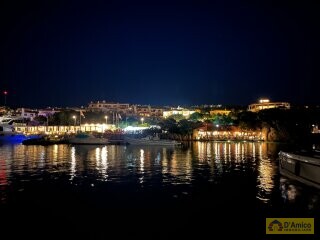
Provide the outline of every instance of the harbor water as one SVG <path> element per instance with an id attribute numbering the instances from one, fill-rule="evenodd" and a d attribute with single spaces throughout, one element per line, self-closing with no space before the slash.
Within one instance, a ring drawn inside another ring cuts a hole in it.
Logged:
<path id="1" fill-rule="evenodd" d="M 208 236 L 213 239 L 221 234 L 226 237 L 235 236 L 246 239 L 272 239 L 265 234 L 266 228 L 265 222 L 267 217 L 313 217 L 317 225 L 320 207 L 320 191 L 297 183 L 281 176 L 278 167 L 278 151 L 290 149 L 289 145 L 260 142 L 192 142 L 179 147 L 135 146 L 109 145 L 105 146 L 77 146 L 67 145 L 37 146 L 27 146 L 20 144 L 5 144 L 0 146 L 0 206 L 1 232 L 12 239 L 16 237 L 29 237 L 43 239 L 53 238 L 58 239 L 111 239 L 114 233 L 119 238 L 129 235 L 144 238 L 165 237 L 183 238 L 195 233 L 200 239 Z M 298 239 L 309 239 L 316 236 L 305 236 Z"/>

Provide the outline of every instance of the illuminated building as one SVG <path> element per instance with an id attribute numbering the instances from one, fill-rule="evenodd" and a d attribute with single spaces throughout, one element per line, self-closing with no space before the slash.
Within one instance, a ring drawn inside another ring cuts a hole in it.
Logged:
<path id="1" fill-rule="evenodd" d="M 217 125 L 215 126 L 206 124 L 194 130 L 193 129 L 193 134 L 192 138 L 195 140 L 223 140 L 221 141 L 230 140 L 243 140 L 258 141 L 262 141 L 266 139 L 266 138 L 262 131 L 260 130 L 247 131 L 243 130 L 238 127 L 232 126 L 222 127 Z"/>
<path id="2" fill-rule="evenodd" d="M 228 110 L 223 110 L 215 109 L 217 110 L 212 110 L 210 111 L 210 115 L 217 115 L 218 114 L 223 115 L 227 115 L 232 111 Z"/>
<path id="3" fill-rule="evenodd" d="M 21 117 L 21 118 L 33 120 L 38 114 L 38 110 L 25 108 L 18 108 L 16 112 L 19 113 L 20 113 Z"/>
<path id="4" fill-rule="evenodd" d="M 91 102 L 88 107 L 89 112 L 90 111 L 109 112 L 123 113 L 129 115 L 133 115 L 149 117 L 154 116 L 162 116 L 163 109 L 162 108 L 158 108 L 152 107 L 149 105 L 131 105 L 127 103 L 115 103 L 103 101 L 99 101 L 97 102 Z"/>
<path id="5" fill-rule="evenodd" d="M 179 107 L 176 109 L 172 109 L 168 111 L 163 111 L 163 117 L 166 118 L 173 115 L 182 115 L 186 118 L 189 118 L 191 114 L 192 114 L 196 111 L 192 110 L 184 109 Z"/>
<path id="6" fill-rule="evenodd" d="M 149 117 L 153 116 L 155 117 L 159 117 L 163 115 L 163 110 L 162 108 L 158 108 L 152 107 L 149 105 L 133 105 L 133 111 L 135 115 Z"/>
<path id="7" fill-rule="evenodd" d="M 109 112 L 119 112 L 126 113 L 133 109 L 131 109 L 129 104 L 127 103 L 115 103 L 103 101 L 99 101 L 95 102 L 91 102 L 88 107 L 88 110 L 92 111 Z"/>
<path id="8" fill-rule="evenodd" d="M 270 102 L 270 100 L 268 99 L 261 99 L 260 98 L 259 103 L 250 104 L 248 107 L 248 111 L 255 112 L 257 112 L 261 110 L 275 108 L 290 109 L 290 103 L 286 102 Z"/>

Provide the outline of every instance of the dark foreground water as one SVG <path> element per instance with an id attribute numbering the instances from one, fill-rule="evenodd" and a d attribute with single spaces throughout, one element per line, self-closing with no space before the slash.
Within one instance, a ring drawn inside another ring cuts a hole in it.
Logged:
<path id="1" fill-rule="evenodd" d="M 320 191 L 290 181 L 279 176 L 277 155 L 280 150 L 289 148 L 289 146 L 269 143 L 257 143 L 199 142 L 177 148 L 155 147 L 110 146 L 74 146 L 64 145 L 44 146 L 0 145 L 0 239 L 116 239 L 124 237 L 153 239 L 157 237 L 182 239 L 194 235 L 198 239 L 228 239 L 232 238 L 247 239 L 309 239 L 317 239 L 320 231 L 318 222 L 320 214 Z M 316 224 L 316 236 L 265 236 L 265 217 L 314 217 Z"/>

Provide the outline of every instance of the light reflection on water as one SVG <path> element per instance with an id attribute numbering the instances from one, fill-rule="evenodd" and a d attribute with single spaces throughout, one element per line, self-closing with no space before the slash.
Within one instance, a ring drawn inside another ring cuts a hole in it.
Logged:
<path id="1" fill-rule="evenodd" d="M 80 186 L 89 182 L 91 187 L 100 188 L 98 183 L 131 184 L 136 188 L 151 187 L 159 191 L 166 191 L 169 187 L 175 197 L 181 192 L 192 195 L 192 187 L 197 186 L 198 182 L 204 181 L 210 184 L 224 186 L 225 179 L 230 178 L 236 183 L 239 177 L 246 176 L 254 176 L 254 184 L 256 188 L 255 198 L 263 204 L 269 204 L 272 199 L 272 193 L 280 189 L 282 193 L 281 197 L 291 202 L 299 194 L 294 185 L 284 194 L 282 185 L 280 184 L 276 157 L 279 150 L 276 144 L 256 142 L 197 142 L 183 148 L 119 146 L 112 145 L 104 146 L 78 146 L 60 145 L 46 146 L 4 145 L 0 147 L 0 204 L 7 201 L 6 188 L 16 181 L 42 181 L 45 173 L 54 181 L 62 181 L 64 185 Z M 175 186 L 184 186 L 179 193 L 171 188 Z M 312 202 L 319 199 L 315 196 Z M 66 181 L 63 176 L 67 176 Z"/>
<path id="2" fill-rule="evenodd" d="M 75 147 L 72 147 L 71 150 L 71 160 L 70 175 L 70 180 L 73 180 L 74 176 L 75 178 L 76 168 L 76 160 L 75 151 Z"/>
<path id="3" fill-rule="evenodd" d="M 274 187 L 274 177 L 277 173 L 276 166 L 276 159 L 270 159 L 267 157 L 268 153 L 268 144 L 264 143 L 242 142 L 199 142 L 196 149 L 194 149 L 195 157 L 201 164 L 206 164 L 213 169 L 211 179 L 229 172 L 242 171 L 245 175 L 247 171 L 253 171 L 258 163 L 257 189 L 258 189 L 257 197 L 263 201 L 268 201 L 268 196 L 272 191 Z"/>

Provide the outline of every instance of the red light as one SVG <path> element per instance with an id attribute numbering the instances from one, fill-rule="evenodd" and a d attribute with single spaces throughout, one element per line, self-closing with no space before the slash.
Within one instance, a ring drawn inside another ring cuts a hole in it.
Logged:
<path id="1" fill-rule="evenodd" d="M 5 96 L 6 95 L 9 93 L 6 91 L 3 92 Z"/>

